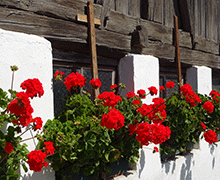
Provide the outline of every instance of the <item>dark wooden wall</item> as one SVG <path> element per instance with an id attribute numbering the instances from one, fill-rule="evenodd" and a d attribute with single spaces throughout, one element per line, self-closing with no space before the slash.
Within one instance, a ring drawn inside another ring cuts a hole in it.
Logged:
<path id="1" fill-rule="evenodd" d="M 96 26 L 96 37 L 97 51 L 100 56 L 110 57 L 119 59 L 129 53 L 135 53 L 131 47 L 132 33 L 136 30 L 137 26 L 143 26 L 147 31 L 147 38 L 148 46 L 142 49 L 140 53 L 174 61 L 175 52 L 173 30 L 173 15 L 176 14 L 180 17 L 180 26 L 183 30 L 179 30 L 181 62 L 196 65 L 201 65 L 213 67 L 220 69 L 219 42 L 218 43 L 219 35 L 219 0 L 177 0 L 160 0 L 140 0 L 141 5 L 138 13 L 138 6 L 131 5 L 131 2 L 137 5 L 135 0 L 130 1 L 120 0 L 95 0 L 94 10 L 95 17 L 101 20 L 101 26 Z M 7 30 L 26 33 L 33 34 L 47 38 L 51 42 L 54 49 L 61 49 L 78 52 L 89 53 L 87 41 L 87 25 L 76 20 L 77 14 L 85 14 L 86 4 L 87 0 L 0 0 L 0 28 Z M 198 7 L 202 8 L 205 1 L 206 11 L 200 9 L 201 13 L 197 13 Z M 127 4 L 124 7 L 123 3 Z"/>
<path id="2" fill-rule="evenodd" d="M 173 28 L 173 16 L 177 15 L 179 19 L 179 28 L 198 36 L 212 40 L 218 42 L 220 38 L 220 27 L 219 23 L 220 19 L 220 0 L 93 0 L 97 4 L 103 5 L 105 1 L 109 1 L 110 9 L 128 15 L 139 18 L 139 17 L 162 24 L 164 26 Z M 88 0 L 82 0 L 86 2 Z"/>

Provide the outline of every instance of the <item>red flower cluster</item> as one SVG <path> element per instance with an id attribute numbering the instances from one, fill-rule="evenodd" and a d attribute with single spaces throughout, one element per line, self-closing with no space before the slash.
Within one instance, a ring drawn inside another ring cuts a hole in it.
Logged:
<path id="1" fill-rule="evenodd" d="M 16 123 L 16 124 L 24 126 L 28 126 L 28 124 L 32 122 L 36 122 L 38 126 L 34 128 L 39 129 L 41 126 L 42 128 L 42 122 L 41 118 L 39 121 L 39 118 L 32 120 L 32 114 L 34 110 L 33 109 L 30 103 L 29 97 L 30 98 L 32 98 L 37 96 L 37 94 L 40 98 L 44 93 L 44 91 L 41 83 L 38 79 L 34 78 L 35 79 L 30 79 L 26 80 L 22 83 L 21 84 L 22 89 L 27 91 L 25 92 L 20 92 L 16 94 L 16 99 L 12 101 L 8 104 L 7 111 L 17 116 L 17 120 L 13 120 L 12 123 Z"/>
<path id="2" fill-rule="evenodd" d="M 7 110 L 11 113 L 17 115 L 15 116 L 19 116 L 18 120 L 14 120 L 13 123 L 17 123 L 18 125 L 27 126 L 31 121 L 32 117 L 33 109 L 30 104 L 29 96 L 25 93 L 24 92 L 20 92 L 16 94 L 17 98 L 9 103 L 8 106 Z"/>
<path id="3" fill-rule="evenodd" d="M 8 154 L 12 152 L 13 152 L 14 148 L 13 150 L 13 146 L 10 142 L 6 142 L 5 144 L 5 148 L 4 149 L 7 153 Z"/>
<path id="4" fill-rule="evenodd" d="M 166 87 L 170 89 L 170 88 L 174 88 L 175 84 L 173 81 L 169 81 L 166 83 Z"/>
<path id="5" fill-rule="evenodd" d="M 159 152 L 159 149 L 156 147 L 154 147 L 154 151 L 152 152 Z"/>
<path id="6" fill-rule="evenodd" d="M 65 74 L 64 72 L 60 71 L 56 71 L 54 75 L 54 77 L 57 77 L 60 73 L 61 76 Z"/>
<path id="7" fill-rule="evenodd" d="M 206 101 L 203 105 L 202 107 L 209 113 L 212 113 L 214 108 L 214 106 L 212 102 L 208 101 Z"/>
<path id="8" fill-rule="evenodd" d="M 26 90 L 26 94 L 31 98 L 32 98 L 38 95 L 40 98 L 44 93 L 44 89 L 43 91 L 42 83 L 38 80 L 40 79 L 35 78 L 33 79 L 28 79 L 26 80 L 22 83 L 21 83 L 20 87 L 24 90 Z"/>
<path id="9" fill-rule="evenodd" d="M 141 105 L 140 101 L 137 99 L 136 99 L 131 102 L 135 105 Z"/>
<path id="10" fill-rule="evenodd" d="M 47 167 L 48 163 L 44 161 L 47 156 L 48 155 L 40 150 L 35 150 L 33 151 L 32 151 L 27 155 L 28 159 L 27 163 L 29 164 L 30 170 L 32 170 L 36 172 L 40 172 L 43 166 Z"/>
<path id="11" fill-rule="evenodd" d="M 95 89 L 99 88 L 102 84 L 100 80 L 98 79 L 94 79 L 94 78 L 91 80 L 90 81 L 91 86 Z"/>
<path id="12" fill-rule="evenodd" d="M 201 123 L 202 128 L 205 130 L 206 129 L 206 125 L 203 123 Z"/>
<path id="13" fill-rule="evenodd" d="M 115 83 L 114 85 L 112 85 L 111 84 L 110 89 L 114 89 L 118 87 Z"/>
<path id="14" fill-rule="evenodd" d="M 198 95 L 196 95 L 194 91 L 193 91 L 191 86 L 188 84 L 184 84 L 180 89 L 180 91 L 182 91 L 185 97 L 186 102 L 190 104 L 190 107 L 194 107 L 195 106 L 199 103 L 201 102 L 201 100 Z"/>
<path id="15" fill-rule="evenodd" d="M 210 131 L 206 131 L 204 134 L 204 137 L 206 141 L 210 144 L 214 143 L 212 142 L 217 142 L 218 141 L 217 136 L 217 134 L 211 130 L 208 130 Z"/>
<path id="16" fill-rule="evenodd" d="M 216 100 L 217 103 L 219 103 L 219 99 L 216 97 L 220 97 L 220 93 L 216 92 L 218 91 L 212 90 L 209 95 L 213 98 L 212 99 Z"/>
<path id="17" fill-rule="evenodd" d="M 128 100 L 130 98 L 131 98 L 137 95 L 134 94 L 136 93 L 130 92 L 129 91 L 126 95 Z"/>
<path id="18" fill-rule="evenodd" d="M 137 95 L 138 94 L 140 98 L 145 99 L 146 98 L 146 94 L 145 90 L 141 89 L 137 91 Z"/>
<path id="19" fill-rule="evenodd" d="M 34 130 L 41 129 L 42 127 L 43 122 L 41 118 L 39 117 L 37 117 L 33 119 L 32 118 L 31 122 L 34 122 Z"/>
<path id="20" fill-rule="evenodd" d="M 114 108 L 119 101 L 122 101 L 121 97 L 119 95 L 115 95 L 114 92 L 108 92 L 106 91 L 102 93 L 103 94 L 98 95 L 97 99 L 104 100 L 105 100 L 104 104 L 102 105 Z"/>
<path id="21" fill-rule="evenodd" d="M 113 127 L 116 131 L 117 130 L 124 126 L 124 117 L 121 112 L 116 109 L 109 109 L 109 113 L 108 111 L 107 115 L 105 114 L 102 115 L 101 124 L 101 126 L 104 126 L 108 128 L 109 129 L 113 129 Z"/>
<path id="22" fill-rule="evenodd" d="M 72 73 L 68 75 L 65 79 L 64 83 L 66 87 L 67 90 L 70 91 L 72 87 L 73 88 L 75 89 L 78 85 L 81 89 L 82 87 L 82 86 L 86 85 L 86 81 L 85 77 L 84 77 L 80 74 L 77 72 L 76 73 Z"/>
<path id="23" fill-rule="evenodd" d="M 165 109 L 166 106 L 165 105 L 163 98 L 155 98 L 151 101 L 155 103 L 154 104 L 148 105 L 144 104 L 136 110 L 138 111 L 136 112 L 139 112 L 143 115 L 141 116 L 146 116 L 150 118 L 148 119 L 154 123 L 162 123 L 165 119 L 167 115 Z"/>
<path id="24" fill-rule="evenodd" d="M 160 86 L 159 89 L 160 91 L 165 90 L 164 86 Z"/>
<path id="25" fill-rule="evenodd" d="M 152 95 L 157 95 L 157 93 L 158 91 L 156 87 L 152 86 L 147 89 L 149 90 L 151 95 L 154 96 Z"/>
<path id="26" fill-rule="evenodd" d="M 137 134 L 136 139 L 137 137 L 137 141 L 141 143 L 141 146 L 146 145 L 146 146 L 150 144 L 150 143 L 159 144 L 163 143 L 165 141 L 170 138 L 170 136 L 171 132 L 169 127 L 165 127 L 164 125 L 158 124 L 140 123 L 137 128 L 135 132 Z"/>
<path id="27" fill-rule="evenodd" d="M 54 154 L 55 149 L 53 145 L 53 142 L 49 141 L 48 142 L 44 142 L 45 148 L 47 150 L 47 154 L 52 154 L 50 155 Z"/>

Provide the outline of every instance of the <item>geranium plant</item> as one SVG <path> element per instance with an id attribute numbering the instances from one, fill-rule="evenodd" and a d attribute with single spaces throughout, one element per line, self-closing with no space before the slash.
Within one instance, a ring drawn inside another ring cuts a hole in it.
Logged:
<path id="1" fill-rule="evenodd" d="M 171 131 L 171 135 L 170 139 L 162 144 L 160 149 L 162 154 L 167 154 L 174 156 L 176 152 L 183 153 L 188 151 L 187 148 L 188 143 L 195 143 L 199 142 L 199 138 L 202 132 L 204 133 L 204 137 L 207 142 L 211 144 L 217 141 L 217 136 L 216 132 L 220 124 L 220 107 L 219 100 L 220 94 L 214 90 L 210 92 L 210 96 L 199 94 L 194 92 L 189 84 L 184 84 L 180 89 L 180 94 L 174 92 L 171 97 L 167 98 L 166 103 L 166 110 L 167 116 L 164 123 L 170 127 Z M 165 87 L 172 88 L 174 87 L 169 81 Z"/>
<path id="2" fill-rule="evenodd" d="M 0 89 L 0 126 L 2 130 L 6 131 L 4 134 L 0 129 L 0 179 L 18 179 L 19 175 L 17 172 L 21 164 L 25 172 L 29 171 L 26 165 L 26 161 L 29 166 L 29 170 L 41 171 L 42 167 L 49 165 L 45 160 L 49 153 L 53 153 L 52 142 L 50 144 L 46 144 L 50 142 L 45 142 L 45 148 L 40 150 L 34 150 L 29 153 L 25 141 L 38 137 L 39 139 L 40 135 L 38 134 L 33 137 L 26 139 L 22 139 L 22 137 L 27 131 L 32 129 L 34 131 L 41 129 L 43 123 L 40 117 L 32 118 L 33 109 L 31 105 L 31 99 L 38 96 L 39 97 L 43 96 L 44 92 L 41 82 L 37 78 L 32 79 L 28 79 L 21 83 L 21 87 L 24 91 L 19 92 L 13 91 L 13 87 L 14 71 L 18 70 L 17 66 L 12 66 L 11 69 L 13 71 L 12 82 L 11 90 L 8 91 L 11 93 L 11 98 L 8 97 L 7 93 Z M 8 123 L 6 129 L 2 127 L 5 123 Z"/>
<path id="3" fill-rule="evenodd" d="M 66 104 L 63 111 L 59 116 L 52 120 L 48 120 L 44 128 L 44 134 L 42 139 L 53 142 L 56 147 L 55 154 L 47 158 L 52 162 L 52 168 L 57 171 L 63 174 L 62 169 L 67 166 L 71 167 L 72 173 L 76 173 L 81 172 L 87 176 L 103 177 L 103 174 L 107 174 L 110 172 L 109 165 L 112 163 L 121 159 L 125 159 L 132 163 L 136 163 L 139 157 L 139 149 L 144 145 L 149 145 L 150 143 L 159 144 L 169 139 L 171 133 L 169 128 L 161 124 L 164 120 L 166 115 L 164 100 L 161 98 L 154 98 L 151 105 L 142 104 L 141 98 L 145 98 L 148 95 L 152 95 L 157 94 L 157 89 L 150 86 L 148 94 L 144 90 L 140 89 L 137 93 L 129 92 L 126 98 L 115 94 L 115 88 L 124 88 L 125 86 L 121 84 L 118 86 L 113 84 L 110 88 L 110 92 L 104 92 L 97 97 L 94 102 L 90 99 L 90 95 L 85 91 L 83 95 L 77 94 L 71 94 L 71 90 L 84 86 L 86 82 L 84 78 L 78 74 L 73 73 L 69 75 L 63 81 L 61 72 L 55 72 L 55 79 L 62 81 L 71 95 L 65 98 Z M 98 79 L 89 81 L 93 88 L 101 87 L 101 83 Z M 39 148 L 42 149 L 44 141 L 40 141 Z M 159 151 L 156 147 L 151 151 Z M 81 78 L 74 78 L 78 76 Z"/>

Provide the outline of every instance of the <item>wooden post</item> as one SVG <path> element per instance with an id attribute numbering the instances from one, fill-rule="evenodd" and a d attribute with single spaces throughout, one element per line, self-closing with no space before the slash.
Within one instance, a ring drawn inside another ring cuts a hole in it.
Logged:
<path id="1" fill-rule="evenodd" d="M 91 64 L 91 68 L 92 78 L 96 79 L 97 77 L 98 79 L 98 74 L 97 57 L 96 47 L 95 32 L 94 14 L 94 8 L 93 3 L 92 1 L 88 1 L 87 4 L 87 12 L 88 30 L 89 44 L 90 48 Z M 93 98 L 96 99 L 99 93 L 99 89 L 95 89 L 94 91 L 93 89 Z"/>
<path id="2" fill-rule="evenodd" d="M 175 43 L 175 62 L 177 63 L 178 71 L 178 84 L 179 82 L 178 89 L 179 94 L 180 92 L 180 87 L 182 86 L 182 82 L 181 67 L 180 55 L 179 42 L 178 27 L 178 17 L 176 16 L 174 16 L 174 27 Z"/>

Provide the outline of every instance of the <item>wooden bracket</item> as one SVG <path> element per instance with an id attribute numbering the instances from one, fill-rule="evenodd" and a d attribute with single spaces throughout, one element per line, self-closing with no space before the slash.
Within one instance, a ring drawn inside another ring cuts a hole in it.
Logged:
<path id="1" fill-rule="evenodd" d="M 87 16 L 85 15 L 79 14 L 78 13 L 76 17 L 77 21 L 82 22 L 88 23 Z M 101 25 L 101 23 L 100 19 L 94 18 L 94 24 L 97 25 Z"/>
<path id="2" fill-rule="evenodd" d="M 146 27 L 139 25 L 141 26 L 136 26 L 136 30 L 132 33 L 131 46 L 132 50 L 137 50 L 139 49 L 140 51 L 144 48 L 148 47 L 148 32 L 146 28 Z"/>

